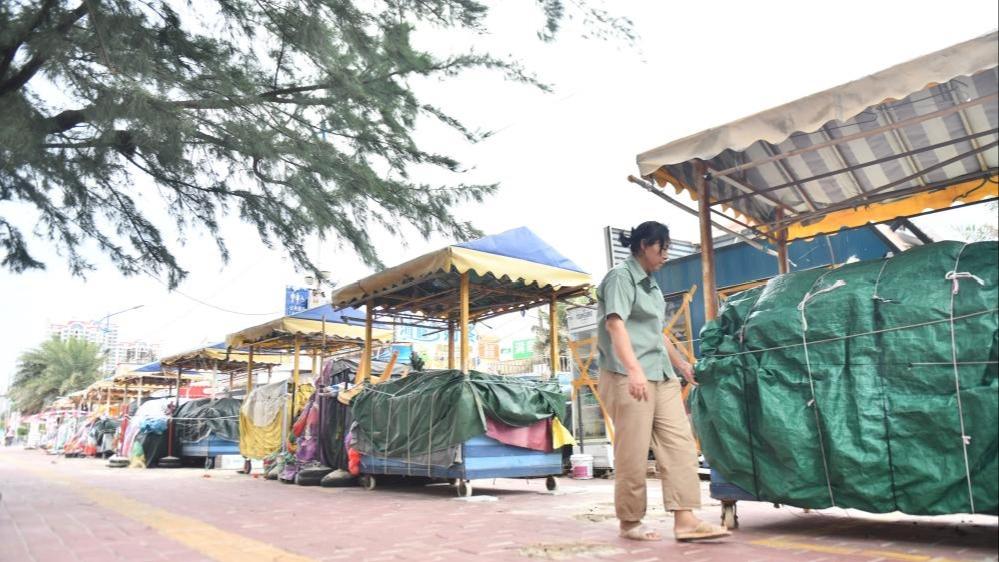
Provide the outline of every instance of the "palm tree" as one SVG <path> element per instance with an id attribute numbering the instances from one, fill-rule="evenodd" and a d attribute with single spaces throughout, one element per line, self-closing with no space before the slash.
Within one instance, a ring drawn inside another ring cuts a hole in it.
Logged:
<path id="1" fill-rule="evenodd" d="M 22 353 L 18 360 L 17 368 L 11 390 L 11 398 L 21 411 L 29 414 L 39 411 L 59 396 L 85 388 L 99 377 L 103 357 L 98 345 L 82 340 L 72 338 L 64 341 L 54 337 L 38 347 Z"/>

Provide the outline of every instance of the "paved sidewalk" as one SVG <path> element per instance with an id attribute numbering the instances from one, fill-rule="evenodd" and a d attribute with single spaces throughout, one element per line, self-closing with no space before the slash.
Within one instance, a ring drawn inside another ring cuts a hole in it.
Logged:
<path id="1" fill-rule="evenodd" d="M 288 561 L 338 560 L 357 561 L 448 560 L 475 561 L 588 560 L 626 561 L 681 560 L 688 562 L 809 560 L 937 562 L 945 560 L 997 560 L 997 518 L 980 516 L 926 518 L 892 515 L 876 516 L 838 510 L 812 511 L 754 503 L 740 503 L 740 528 L 730 539 L 713 543 L 683 544 L 671 540 L 670 517 L 660 507 L 650 511 L 648 522 L 662 529 L 667 539 L 653 544 L 616 538 L 611 481 L 559 479 L 559 491 L 546 492 L 543 481 L 510 480 L 476 481 L 473 500 L 458 500 L 449 487 L 378 486 L 377 490 L 308 488 L 281 484 L 226 471 L 109 469 L 99 460 L 50 457 L 41 452 L 0 449 L 0 560 L 7 561 L 283 560 Z M 718 504 L 707 503 L 700 516 L 717 522 Z M 650 505 L 657 505 L 658 482 L 649 480 Z"/>

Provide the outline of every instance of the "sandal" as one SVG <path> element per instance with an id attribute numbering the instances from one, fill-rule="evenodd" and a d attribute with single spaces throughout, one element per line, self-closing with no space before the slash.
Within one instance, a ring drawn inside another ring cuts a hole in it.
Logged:
<path id="1" fill-rule="evenodd" d="M 619 535 L 623 538 L 640 541 L 658 541 L 662 540 L 662 535 L 657 531 L 642 524 L 640 524 L 626 530 L 622 529 L 620 530 Z"/>
<path id="2" fill-rule="evenodd" d="M 721 527 L 702 521 L 693 530 L 687 531 L 679 531 L 674 534 L 677 541 L 685 542 L 705 540 L 716 539 L 732 535 L 725 527 Z"/>

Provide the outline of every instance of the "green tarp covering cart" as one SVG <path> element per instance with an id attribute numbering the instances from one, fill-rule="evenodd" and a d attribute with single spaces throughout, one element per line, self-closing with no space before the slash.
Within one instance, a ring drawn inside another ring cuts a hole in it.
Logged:
<path id="1" fill-rule="evenodd" d="M 900 512 L 925 515 L 960 513 L 996 514 L 999 509 L 999 289 L 999 244 L 944 242 L 923 246 L 890 258 L 780 276 L 763 286 L 730 297 L 715 320 L 701 331 L 702 358 L 697 367 L 698 388 L 691 394 L 693 421 L 705 456 L 718 473 L 759 500 L 808 508 L 844 507 L 873 512 Z"/>
<path id="2" fill-rule="evenodd" d="M 553 476 L 562 473 L 561 452 L 554 445 L 552 427 L 556 419 L 564 419 L 565 397 L 556 382 L 535 382 L 472 371 L 466 374 L 456 370 L 438 370 L 417 373 L 379 385 L 376 392 L 364 392 L 352 403 L 352 413 L 357 424 L 355 446 L 362 454 L 361 469 L 368 474 L 389 474 L 454 480 L 460 483 L 459 490 L 471 494 L 468 482 L 474 479 L 548 477 L 549 490 L 554 488 Z"/>

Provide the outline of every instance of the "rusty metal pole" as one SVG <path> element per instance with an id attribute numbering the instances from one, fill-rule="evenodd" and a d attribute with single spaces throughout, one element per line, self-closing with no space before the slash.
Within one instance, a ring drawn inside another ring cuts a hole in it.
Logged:
<path id="1" fill-rule="evenodd" d="M 697 193 L 701 248 L 702 283 L 704 290 L 703 294 L 705 315 L 705 322 L 716 318 L 718 310 L 713 241 L 711 229 L 709 191 L 706 175 L 707 171 L 705 163 L 700 160 L 694 160 L 694 181 Z"/>
<path id="2" fill-rule="evenodd" d="M 776 246 L 778 263 L 778 274 L 785 274 L 789 272 L 789 264 L 787 242 L 787 228 L 782 228 L 777 234 Z M 776 221 L 781 221 L 784 217 L 784 210 L 778 206 L 775 217 Z"/>

